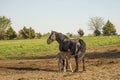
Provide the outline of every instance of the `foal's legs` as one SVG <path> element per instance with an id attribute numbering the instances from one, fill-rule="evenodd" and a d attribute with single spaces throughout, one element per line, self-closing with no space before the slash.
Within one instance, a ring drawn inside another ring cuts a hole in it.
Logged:
<path id="1" fill-rule="evenodd" d="M 71 70 L 73 72 L 71 61 L 69 60 L 70 71 Z"/>
<path id="2" fill-rule="evenodd" d="M 59 56 L 58 62 L 58 66 L 60 73 L 61 71 L 61 58 Z"/>
<path id="3" fill-rule="evenodd" d="M 58 62 L 59 71 L 62 72 L 63 70 L 63 66 L 64 68 L 63 63 L 64 61 L 63 60 L 60 56 Z"/>
<path id="4" fill-rule="evenodd" d="M 66 72 L 66 66 L 67 64 L 66 63 L 67 59 L 65 57 L 64 62 L 64 72 Z"/>

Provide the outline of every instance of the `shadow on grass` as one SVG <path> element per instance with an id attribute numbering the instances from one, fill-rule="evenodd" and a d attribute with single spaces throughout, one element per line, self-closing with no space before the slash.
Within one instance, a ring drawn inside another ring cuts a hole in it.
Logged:
<path id="1" fill-rule="evenodd" d="M 102 58 L 120 58 L 120 50 L 115 49 L 113 50 L 108 50 L 105 52 L 96 52 L 88 53 L 90 52 L 86 53 L 86 57 L 89 59 L 93 59 Z M 39 59 L 51 59 L 56 57 L 56 55 L 48 55 L 44 56 L 31 56 L 23 57 L 25 56 L 20 57 L 22 56 L 16 57 L 9 57 L 9 59 L 13 59 L 22 60 L 26 60 Z M 101 49 L 101 51 L 102 51 L 102 50 Z"/>
<path id="2" fill-rule="evenodd" d="M 110 58 L 120 58 L 120 51 L 116 49 L 112 50 L 109 50 L 105 52 L 99 52 L 87 53 L 86 56 L 88 59 L 92 59 L 103 58 L 107 58 L 105 59 Z"/>
<path id="3" fill-rule="evenodd" d="M 54 72 L 58 72 L 58 70 L 54 70 L 45 68 L 44 69 L 38 68 L 26 67 L 0 67 L 0 68 L 11 69 L 9 70 L 14 70 L 23 71 L 21 70 L 26 71 L 41 71 Z"/>
<path id="4" fill-rule="evenodd" d="M 27 56 L 23 57 L 25 56 L 20 57 L 22 56 L 18 57 L 9 57 L 9 59 L 24 60 L 28 60 L 35 59 L 51 59 L 57 57 L 54 55 L 48 55 L 46 56 Z"/>

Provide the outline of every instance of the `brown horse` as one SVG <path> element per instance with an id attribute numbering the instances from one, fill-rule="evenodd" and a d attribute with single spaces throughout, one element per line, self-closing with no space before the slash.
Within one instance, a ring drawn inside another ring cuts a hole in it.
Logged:
<path id="1" fill-rule="evenodd" d="M 67 52 L 69 50 L 73 53 L 70 55 L 74 55 L 76 64 L 76 68 L 75 68 L 74 72 L 78 72 L 78 63 L 79 59 L 82 60 L 83 66 L 83 71 L 85 71 L 85 63 L 84 58 L 85 56 L 86 46 L 85 42 L 81 39 L 70 39 L 65 35 L 61 33 L 55 32 L 57 31 L 52 31 L 48 39 L 47 40 L 48 45 L 49 44 L 56 40 L 59 44 L 59 49 L 61 53 L 62 51 Z M 64 62 L 63 60 L 63 64 L 64 66 Z"/>

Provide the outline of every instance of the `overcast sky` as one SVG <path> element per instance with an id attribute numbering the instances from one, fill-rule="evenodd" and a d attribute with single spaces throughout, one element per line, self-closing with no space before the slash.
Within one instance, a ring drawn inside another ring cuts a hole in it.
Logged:
<path id="1" fill-rule="evenodd" d="M 17 31 L 18 31 L 24 27 L 22 26 L 32 27 L 37 32 L 46 33 L 51 31 L 52 30 L 53 30 L 64 33 L 71 32 L 69 33 L 77 34 L 77 30 L 80 28 L 84 29 L 85 35 L 92 33 L 89 29 L 88 25 L 88 21 L 90 17 L 98 16 L 99 17 L 103 17 L 105 22 L 109 19 L 115 26 L 117 30 L 117 34 L 118 32 L 120 35 L 120 0 L 0 0 L 0 16 L 6 16 L 6 17 L 11 19 L 12 23 L 12 27 Z"/>

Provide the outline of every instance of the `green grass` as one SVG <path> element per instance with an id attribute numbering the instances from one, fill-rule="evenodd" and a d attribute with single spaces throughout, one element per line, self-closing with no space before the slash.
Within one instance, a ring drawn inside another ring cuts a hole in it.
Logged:
<path id="1" fill-rule="evenodd" d="M 0 59 L 32 59 L 39 58 L 43 56 L 48 56 L 55 55 L 58 51 L 59 53 L 58 44 L 56 41 L 49 45 L 46 43 L 47 37 L 43 37 L 40 39 L 33 39 L 29 40 L 31 39 L 23 40 L 1 40 L 0 43 Z M 86 42 L 87 46 L 87 48 L 97 48 L 101 47 L 105 45 L 120 44 L 120 36 L 100 36 L 98 37 L 82 37 L 82 39 Z M 76 38 L 80 38 L 78 37 L 73 37 Z"/>
<path id="2" fill-rule="evenodd" d="M 86 42 L 87 46 L 87 48 L 98 48 L 106 45 L 119 44 L 120 44 L 120 36 L 99 36 L 97 37 L 83 37 L 82 39 Z"/>

